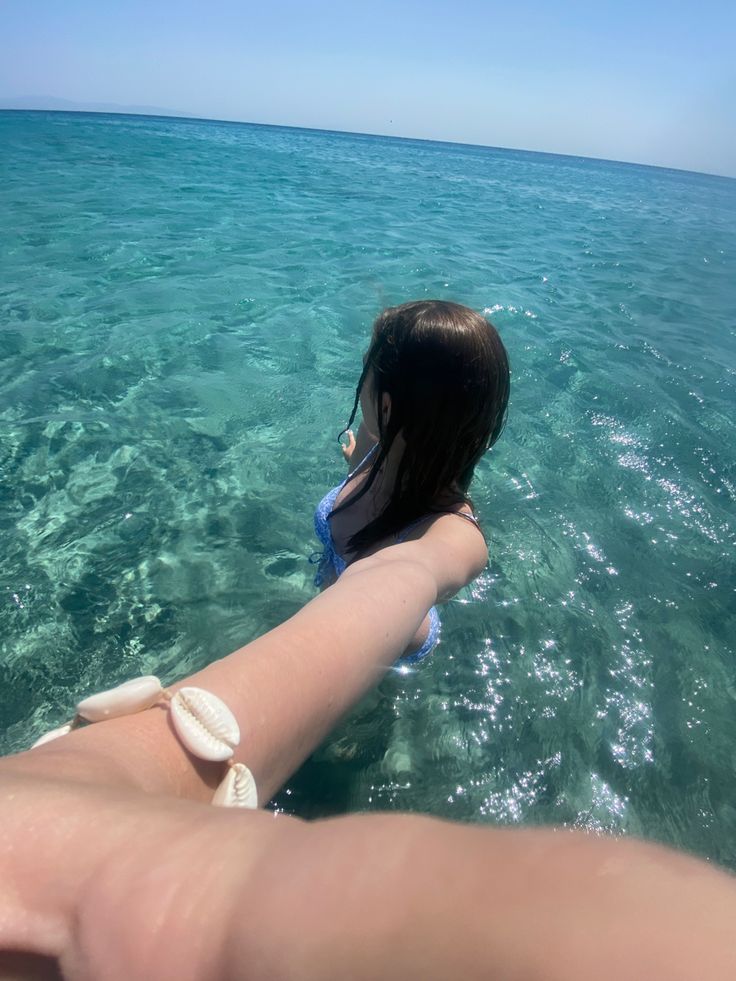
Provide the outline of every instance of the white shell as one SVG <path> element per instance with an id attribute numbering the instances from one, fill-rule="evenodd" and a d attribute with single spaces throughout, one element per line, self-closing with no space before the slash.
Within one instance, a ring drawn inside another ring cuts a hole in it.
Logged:
<path id="1" fill-rule="evenodd" d="M 236 807 L 256 809 L 258 805 L 257 789 L 254 778 L 248 767 L 243 764 L 235 764 L 228 768 L 228 772 L 216 791 L 212 801 L 215 806 Z"/>
<path id="2" fill-rule="evenodd" d="M 76 710 L 78 715 L 90 722 L 97 722 L 130 714 L 149 708 L 158 700 L 162 692 L 162 685 L 156 676 L 143 676 L 128 681 L 113 689 L 90 696 L 79 703 Z"/>
<path id="3" fill-rule="evenodd" d="M 35 748 L 53 740 L 69 733 L 72 727 L 70 722 L 69 723 L 50 731 L 43 735 L 33 743 L 31 748 Z"/>
<path id="4" fill-rule="evenodd" d="M 223 761 L 232 757 L 234 748 L 240 743 L 240 733 L 237 721 L 225 704 L 210 692 L 194 687 L 184 687 L 177 691 L 170 702 L 172 719 L 177 734 L 185 746 L 193 755 L 208 761 Z"/>

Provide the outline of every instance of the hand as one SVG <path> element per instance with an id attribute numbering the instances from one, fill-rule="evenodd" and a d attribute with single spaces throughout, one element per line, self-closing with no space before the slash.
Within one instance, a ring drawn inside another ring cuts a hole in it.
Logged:
<path id="1" fill-rule="evenodd" d="M 341 449 L 346 462 L 349 464 L 355 450 L 356 444 L 356 440 L 352 430 L 347 430 L 345 434 L 347 441 L 346 443 L 341 443 Z"/>

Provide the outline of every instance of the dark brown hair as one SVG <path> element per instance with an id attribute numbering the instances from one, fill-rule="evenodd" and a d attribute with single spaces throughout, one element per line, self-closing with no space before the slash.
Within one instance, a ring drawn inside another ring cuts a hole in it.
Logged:
<path id="1" fill-rule="evenodd" d="M 478 459 L 498 440 L 505 422 L 510 386 L 510 372 L 507 354 L 496 329 L 480 314 L 456 303 L 424 299 L 384 310 L 376 319 L 348 426 L 355 418 L 362 386 L 371 372 L 378 420 L 379 444 L 366 479 L 357 493 L 334 510 L 339 511 L 350 506 L 371 488 L 397 435 L 401 433 L 407 446 L 400 462 L 391 498 L 381 514 L 353 535 L 348 543 L 350 550 L 360 552 L 429 513 L 446 511 L 457 505 L 470 502 L 467 492 Z M 384 392 L 391 397 L 389 420 L 384 422 L 380 408 Z"/>

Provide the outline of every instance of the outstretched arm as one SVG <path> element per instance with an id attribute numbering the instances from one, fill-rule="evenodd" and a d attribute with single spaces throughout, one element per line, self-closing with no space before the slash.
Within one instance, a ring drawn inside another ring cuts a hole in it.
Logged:
<path id="1" fill-rule="evenodd" d="M 300 764 L 319 745 L 343 715 L 383 676 L 407 643 L 438 594 L 438 570 L 408 554 L 406 559 L 392 557 L 390 578 L 385 575 L 385 564 L 374 558 L 354 564 L 332 588 L 315 598 L 287 622 L 179 684 L 195 684 L 221 697 L 239 721 L 243 738 L 234 760 L 246 763 L 256 778 L 260 800 L 267 801 Z M 95 783 L 110 784 L 209 801 L 222 773 L 221 765 L 195 762 L 183 749 L 172 732 L 168 712 L 156 706 L 144 712 L 78 730 L 26 754 L 8 758 L 3 765 L 17 771 L 48 775 L 62 773 L 66 778 Z M 371 624 L 370 630 L 356 631 L 355 623 Z"/>
<path id="2" fill-rule="evenodd" d="M 591 839 L 565 832 L 497 831 L 400 816 L 354 816 L 312 825 L 262 812 L 230 812 L 204 805 L 219 774 L 187 757 L 169 730 L 166 712 L 155 710 L 89 727 L 0 765 L 0 975 L 86 979 L 297 978 L 301 979 L 440 978 L 610 979 L 621 977 L 730 979 L 736 975 L 732 925 L 736 916 L 736 891 L 732 879 L 700 862 L 635 842 Z M 338 583 L 285 624 L 191 679 L 223 697 L 244 726 L 243 758 L 254 770 L 266 798 L 400 652 L 429 605 L 451 585 L 439 551 L 410 549 L 356 563 Z M 372 625 L 365 637 L 355 637 L 354 618 Z"/>
<path id="3" fill-rule="evenodd" d="M 731 878 L 699 861 L 635 841 L 589 837 L 565 831 L 497 830 L 400 815 L 353 816 L 310 824 L 261 812 L 230 812 L 191 802 L 56 781 L 6 776 L 2 783 L 3 849 L 13 848 L 0 871 L 0 977 L 62 977 L 83 981 L 127 981 L 224 979 L 326 981 L 485 979 L 540 981 L 616 981 L 643 977 L 650 981 L 732 981 L 736 974 L 736 886 Z M 23 952 L 12 960 L 1 951 Z"/>

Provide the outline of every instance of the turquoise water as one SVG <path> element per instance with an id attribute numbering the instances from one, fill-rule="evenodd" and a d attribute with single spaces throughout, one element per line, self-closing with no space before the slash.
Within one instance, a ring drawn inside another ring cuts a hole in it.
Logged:
<path id="1" fill-rule="evenodd" d="M 118 116 L 0 112 L 0 542 L 1 750 L 14 751 L 66 717 L 79 695 L 151 671 L 170 681 L 221 656 L 290 615 L 312 595 L 314 504 L 344 473 L 335 438 L 348 413 L 370 322 L 382 306 L 422 296 L 453 298 L 488 312 L 506 340 L 514 371 L 510 422 L 501 443 L 480 466 L 472 492 L 491 544 L 490 566 L 474 587 L 444 608 L 443 644 L 417 672 L 390 675 L 291 782 L 274 805 L 307 816 L 373 808 L 412 809 L 479 822 L 568 825 L 642 835 L 678 844 L 736 868 L 735 464 L 733 431 L 736 373 L 736 182 L 702 175 L 539 154 L 247 125 Z"/>

